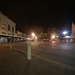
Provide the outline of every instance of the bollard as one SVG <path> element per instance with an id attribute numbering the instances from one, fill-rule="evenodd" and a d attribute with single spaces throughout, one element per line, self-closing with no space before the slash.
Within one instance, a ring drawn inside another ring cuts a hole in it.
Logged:
<path id="1" fill-rule="evenodd" d="M 28 47 L 27 58 L 29 60 L 31 60 L 31 46 L 29 42 Z"/>
<path id="2" fill-rule="evenodd" d="M 12 42 L 10 42 L 10 52 L 12 49 Z"/>
<path id="3" fill-rule="evenodd" d="M 12 49 L 12 40 L 11 38 L 10 45 L 10 52 Z"/>
<path id="4" fill-rule="evenodd" d="M 3 41 L 3 47 L 5 47 L 5 41 Z"/>

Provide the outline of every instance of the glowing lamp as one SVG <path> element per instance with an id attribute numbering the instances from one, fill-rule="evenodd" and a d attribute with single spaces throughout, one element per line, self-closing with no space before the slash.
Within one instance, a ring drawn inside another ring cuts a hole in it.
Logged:
<path id="1" fill-rule="evenodd" d="M 52 35 L 52 39 L 56 38 L 55 37 L 55 35 Z"/>
<path id="2" fill-rule="evenodd" d="M 63 33 L 64 35 L 68 33 L 66 32 L 65 30 Z"/>
<path id="3" fill-rule="evenodd" d="M 35 35 L 33 32 L 32 34 L 33 38 Z"/>

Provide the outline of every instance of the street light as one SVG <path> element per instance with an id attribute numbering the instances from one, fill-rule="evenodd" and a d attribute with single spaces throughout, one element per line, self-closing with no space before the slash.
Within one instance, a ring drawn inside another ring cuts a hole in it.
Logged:
<path id="1" fill-rule="evenodd" d="M 55 35 L 52 35 L 52 39 L 55 39 Z"/>
<path id="2" fill-rule="evenodd" d="M 67 31 L 64 31 L 63 33 L 64 35 L 67 34 Z"/>
<path id="3" fill-rule="evenodd" d="M 35 35 L 33 32 L 32 34 L 33 38 Z"/>

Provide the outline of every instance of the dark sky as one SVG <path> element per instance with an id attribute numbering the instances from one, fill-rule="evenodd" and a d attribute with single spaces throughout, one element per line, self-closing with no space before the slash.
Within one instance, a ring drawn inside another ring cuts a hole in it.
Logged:
<path id="1" fill-rule="evenodd" d="M 54 27 L 61 30 L 61 31 L 66 30 L 70 30 L 71 28 L 72 21 L 74 21 L 75 11 L 75 5 L 74 5 L 75 3 L 71 0 L 72 1 L 66 0 L 58 0 L 60 1 L 56 0 L 42 1 L 34 0 L 36 1 L 16 0 L 9 0 L 11 1 L 4 0 L 4 1 L 2 0 L 0 3 L 0 11 L 2 12 L 16 23 L 17 27 L 17 29 L 27 33 L 29 33 L 29 32 L 37 27 L 43 27 L 45 29 L 49 28 Z"/>

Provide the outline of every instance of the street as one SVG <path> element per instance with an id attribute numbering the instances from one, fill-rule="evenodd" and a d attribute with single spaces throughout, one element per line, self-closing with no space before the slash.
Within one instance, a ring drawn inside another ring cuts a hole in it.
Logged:
<path id="1" fill-rule="evenodd" d="M 5 47 L 3 47 L 2 43 L 0 46 L 0 75 L 75 75 L 75 43 L 66 43 L 58 42 L 52 41 L 54 42 L 33 42 L 29 43 L 31 44 L 31 49 L 32 57 L 31 61 L 28 61 L 27 56 L 28 45 L 27 42 L 19 42 L 11 44 L 13 45 L 13 49 L 11 52 L 9 49 L 10 44 L 5 44 Z"/>

